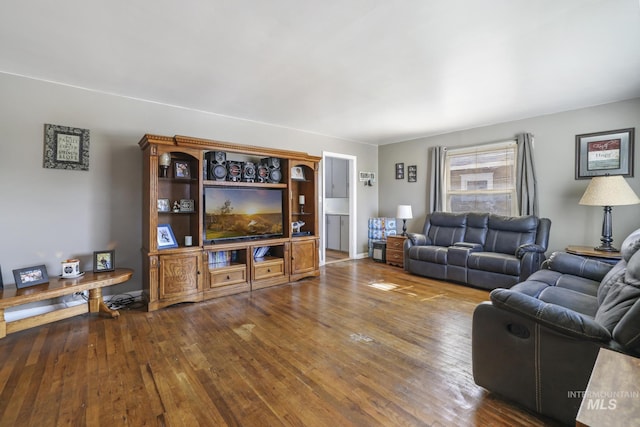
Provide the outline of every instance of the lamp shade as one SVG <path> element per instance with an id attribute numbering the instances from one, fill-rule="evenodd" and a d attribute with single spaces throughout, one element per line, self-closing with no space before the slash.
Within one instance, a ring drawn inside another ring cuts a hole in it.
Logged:
<path id="1" fill-rule="evenodd" d="M 403 219 L 412 219 L 412 210 L 411 205 L 398 205 L 397 209 L 396 218 Z"/>
<path id="2" fill-rule="evenodd" d="M 580 205 L 599 206 L 612 206 L 638 204 L 640 200 L 625 180 L 620 174 L 613 176 L 601 176 L 592 178 L 585 192 L 579 202 Z"/>
<path id="3" fill-rule="evenodd" d="M 169 166 L 171 162 L 171 155 L 168 153 L 164 153 L 159 156 L 158 162 L 160 166 Z"/>

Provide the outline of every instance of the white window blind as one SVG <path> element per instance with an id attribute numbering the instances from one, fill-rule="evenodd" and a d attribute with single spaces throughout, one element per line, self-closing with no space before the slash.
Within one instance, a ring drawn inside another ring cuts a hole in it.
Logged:
<path id="1" fill-rule="evenodd" d="M 516 163 L 517 145 L 514 140 L 506 142 L 455 149 L 445 149 L 444 162 L 444 210 L 450 212 L 488 212 L 501 215 L 512 216 L 517 214 L 516 195 Z"/>

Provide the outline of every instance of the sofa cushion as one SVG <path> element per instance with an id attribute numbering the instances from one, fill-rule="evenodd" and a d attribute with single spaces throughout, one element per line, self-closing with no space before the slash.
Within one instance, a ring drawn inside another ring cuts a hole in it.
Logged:
<path id="1" fill-rule="evenodd" d="M 464 242 L 473 243 L 484 246 L 486 240 L 489 214 L 477 213 L 467 213 L 467 225 L 464 237 Z"/>
<path id="2" fill-rule="evenodd" d="M 485 246 L 485 251 L 502 253 L 514 255 L 519 246 L 525 244 L 535 244 L 538 224 L 538 218 L 534 216 L 512 217 L 501 216 L 491 214 L 488 220 L 488 228 Z"/>
<path id="3" fill-rule="evenodd" d="M 412 260 L 416 260 L 421 261 L 439 264 L 447 264 L 447 260 L 448 248 L 439 246 L 414 246 L 409 249 L 409 256 Z"/>
<path id="4" fill-rule="evenodd" d="M 614 329 L 628 312 L 640 298 L 640 251 L 637 251 L 630 259 L 628 263 L 623 260 L 618 263 L 618 265 L 627 265 L 624 274 L 619 274 L 617 280 L 609 285 L 605 295 L 599 307 L 595 317 L 597 321 L 610 331 Z M 640 331 L 640 315 L 631 323 L 628 318 L 624 320 L 630 324 L 637 324 L 636 330 Z"/>
<path id="5" fill-rule="evenodd" d="M 433 245 L 446 247 L 451 246 L 455 243 L 463 240 L 465 235 L 467 215 L 465 214 L 455 214 L 439 212 L 435 212 L 429 217 L 430 225 L 427 232 L 427 234 Z"/>
<path id="6" fill-rule="evenodd" d="M 488 271 L 513 276 L 519 276 L 521 263 L 519 259 L 512 255 L 492 252 L 475 252 L 469 254 L 468 263 L 468 268 L 478 270 Z"/>
<path id="7" fill-rule="evenodd" d="M 542 301 L 558 305 L 592 317 L 596 314 L 598 307 L 597 297 L 565 288 L 560 288 L 553 286 L 555 287 L 548 287 L 541 292 L 538 298 Z"/>

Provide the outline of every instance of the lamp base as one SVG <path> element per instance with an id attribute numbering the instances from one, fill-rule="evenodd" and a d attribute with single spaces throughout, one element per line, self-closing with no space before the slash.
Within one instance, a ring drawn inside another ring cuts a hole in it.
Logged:
<path id="1" fill-rule="evenodd" d="M 602 245 L 604 246 L 595 247 L 594 250 L 604 252 L 618 252 L 620 251 L 616 248 L 609 245 L 610 246 L 606 246 Z"/>
<path id="2" fill-rule="evenodd" d="M 404 219 L 403 220 L 403 227 L 402 231 L 403 230 L 401 235 L 404 236 L 406 236 L 406 231 L 407 227 L 406 226 L 406 221 L 408 220 Z"/>
<path id="3" fill-rule="evenodd" d="M 593 249 L 597 251 L 610 252 L 617 252 L 618 250 L 610 245 L 613 241 L 612 234 L 612 206 L 604 206 L 604 213 L 602 229 L 602 234 L 601 239 L 602 245 Z"/>

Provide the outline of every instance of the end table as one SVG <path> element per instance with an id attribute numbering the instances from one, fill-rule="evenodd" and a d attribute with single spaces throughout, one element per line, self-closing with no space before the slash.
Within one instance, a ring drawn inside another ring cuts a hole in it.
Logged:
<path id="1" fill-rule="evenodd" d="M 404 254 L 403 250 L 404 242 L 407 237 L 400 235 L 393 235 L 387 236 L 386 255 L 386 260 L 387 264 L 397 266 L 403 268 Z"/>

